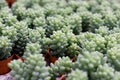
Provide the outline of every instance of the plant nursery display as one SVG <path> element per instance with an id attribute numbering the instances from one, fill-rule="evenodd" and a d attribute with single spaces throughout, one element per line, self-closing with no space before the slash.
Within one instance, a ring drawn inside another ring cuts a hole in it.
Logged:
<path id="1" fill-rule="evenodd" d="M 120 8 L 119 4 L 120 4 L 117 0 L 10 0 L 1 0 L 0 3 L 0 76 L 8 73 L 17 80 L 120 80 Z"/>

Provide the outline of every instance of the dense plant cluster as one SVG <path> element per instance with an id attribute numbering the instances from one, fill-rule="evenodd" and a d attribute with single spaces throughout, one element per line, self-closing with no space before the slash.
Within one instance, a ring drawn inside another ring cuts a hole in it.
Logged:
<path id="1" fill-rule="evenodd" d="M 115 0 L 87 0 L 89 1 L 83 0 L 17 0 L 10 9 L 5 2 L 5 0 L 1 0 L 0 5 L 0 51 L 1 49 L 0 56 L 0 61 L 9 57 L 13 54 L 17 54 L 24 57 L 24 62 L 17 60 L 13 60 L 10 64 L 9 62 L 9 67 L 12 69 L 11 74 L 13 76 L 18 80 L 54 80 L 58 77 L 65 74 L 66 76 L 65 80 L 119 80 L 120 78 L 120 21 L 120 8 L 119 3 Z M 56 58 L 55 63 L 50 63 L 48 58 L 51 56 Z"/>

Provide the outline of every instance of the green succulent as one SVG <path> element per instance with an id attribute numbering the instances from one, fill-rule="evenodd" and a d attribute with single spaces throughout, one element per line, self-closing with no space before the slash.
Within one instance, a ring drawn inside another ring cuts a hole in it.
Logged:
<path id="1" fill-rule="evenodd" d="M 12 44 L 10 38 L 9 40 L 7 36 L 0 36 L 0 51 L 1 49 L 0 54 L 0 60 L 2 60 L 7 58 L 12 54 L 10 53 L 12 49 Z"/>
<path id="2" fill-rule="evenodd" d="M 16 22 L 18 23 L 14 24 L 14 27 L 17 31 L 17 41 L 14 42 L 15 46 L 14 44 L 12 52 L 18 54 L 20 56 L 22 56 L 24 52 L 26 44 L 27 44 L 28 40 L 28 28 L 26 22 L 20 21 L 22 22 Z"/>
<path id="3" fill-rule="evenodd" d="M 87 33 L 82 33 L 79 35 L 78 36 L 78 43 L 81 48 L 86 50 L 89 51 L 98 51 L 104 53 L 106 52 L 106 41 L 104 37 L 103 38 L 100 34 L 96 34 L 89 32 L 85 32 Z"/>
<path id="4" fill-rule="evenodd" d="M 40 54 L 42 50 L 41 47 L 42 46 L 37 43 L 27 43 L 27 46 L 26 44 L 24 55 L 23 54 L 24 58 L 25 58 L 31 54 Z"/>
<path id="5" fill-rule="evenodd" d="M 103 64 L 105 65 L 99 65 L 99 68 L 98 66 L 97 71 L 92 73 L 92 80 L 114 80 L 114 76 L 115 78 L 114 74 L 115 70 L 107 64 Z"/>
<path id="6" fill-rule="evenodd" d="M 69 72 L 67 79 L 66 77 L 66 80 L 88 80 L 88 77 L 87 72 L 77 69 L 76 70 L 72 70 L 70 74 Z"/>
<path id="7" fill-rule="evenodd" d="M 13 76 L 18 80 L 50 80 L 51 79 L 49 71 L 49 67 L 46 67 L 46 62 L 45 62 L 43 57 L 42 54 L 29 54 L 25 59 L 24 63 L 19 59 L 20 60 L 16 60 L 10 61 L 12 62 L 8 64 L 9 66 L 9 67 L 13 70 L 9 73 Z"/>
<path id="8" fill-rule="evenodd" d="M 66 74 L 70 72 L 72 68 L 73 64 L 72 66 L 72 62 L 69 57 L 61 57 L 63 58 L 59 58 L 54 64 L 52 62 L 50 65 L 50 73 L 53 79 L 63 74 Z"/>
<path id="9" fill-rule="evenodd" d="M 83 70 L 86 70 L 89 74 L 89 72 L 96 71 L 97 67 L 102 64 L 104 63 L 104 61 L 103 54 L 98 52 L 91 52 L 91 53 L 87 51 L 82 52 L 84 53 L 78 55 L 77 59 L 73 68 L 75 69 L 76 68 Z"/>

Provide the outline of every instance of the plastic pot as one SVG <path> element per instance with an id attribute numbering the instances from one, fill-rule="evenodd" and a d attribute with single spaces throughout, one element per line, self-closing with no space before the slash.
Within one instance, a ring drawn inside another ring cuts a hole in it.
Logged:
<path id="1" fill-rule="evenodd" d="M 55 57 L 56 56 L 51 55 L 50 50 L 51 49 L 47 49 L 46 52 L 45 59 L 46 59 L 48 63 L 54 63 L 59 59 Z M 76 59 L 76 57 L 74 57 L 70 59 L 72 60 L 70 61 L 73 61 L 73 63 Z"/>
<path id="2" fill-rule="evenodd" d="M 6 74 L 6 73 L 10 72 L 11 69 L 8 67 L 8 63 L 13 60 L 14 55 L 13 55 L 8 58 L 4 60 L 1 60 L 0 63 L 0 75 Z"/>
<path id="3" fill-rule="evenodd" d="M 9 7 L 13 6 L 11 5 L 16 1 L 14 0 L 6 0 Z"/>
<path id="4" fill-rule="evenodd" d="M 0 75 L 6 74 L 7 73 L 11 71 L 12 70 L 8 67 L 8 63 L 9 63 L 14 59 L 21 59 L 24 63 L 24 61 L 23 57 L 18 56 L 17 54 L 13 54 L 13 55 L 6 59 L 5 60 L 1 60 L 0 63 Z"/>
<path id="5" fill-rule="evenodd" d="M 67 76 L 67 74 L 62 74 L 64 75 L 59 75 L 61 76 L 55 79 L 57 80 L 65 80 L 65 79 Z"/>

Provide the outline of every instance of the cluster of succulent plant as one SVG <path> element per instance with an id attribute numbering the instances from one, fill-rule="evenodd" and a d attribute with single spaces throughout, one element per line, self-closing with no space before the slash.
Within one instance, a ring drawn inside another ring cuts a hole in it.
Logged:
<path id="1" fill-rule="evenodd" d="M 106 41 L 104 37 L 103 38 L 100 34 L 96 34 L 89 32 L 85 32 L 87 33 L 81 33 L 81 34 L 77 36 L 78 40 L 78 43 L 80 47 L 83 47 L 81 48 L 91 52 L 92 51 L 98 51 L 104 53 L 106 49 Z"/>
<path id="2" fill-rule="evenodd" d="M 9 57 L 10 56 L 12 55 L 10 53 L 12 49 L 12 43 L 10 39 L 9 40 L 7 36 L 0 36 L 0 60 L 3 60 Z"/>
<path id="3" fill-rule="evenodd" d="M 33 55 L 29 54 L 25 59 L 24 64 L 20 59 L 18 60 L 14 60 L 10 63 L 8 64 L 11 69 L 12 67 L 12 71 L 10 73 L 13 77 L 14 75 L 16 79 L 19 80 L 50 80 L 51 79 L 49 71 L 49 67 L 46 67 L 46 62 L 45 62 L 43 57 L 42 54 L 35 54 Z"/>
<path id="4" fill-rule="evenodd" d="M 67 79 L 66 77 L 66 80 L 88 80 L 88 77 L 87 72 L 77 69 L 76 70 L 72 70 L 70 74 L 69 72 Z"/>
<path id="5" fill-rule="evenodd" d="M 57 0 L 17 0 L 10 9 L 5 2 L 5 0 L 1 0 L 0 5 L 0 47 L 1 51 L 0 54 L 0 60 L 6 59 L 14 53 L 24 57 L 24 63 L 20 60 L 13 60 L 10 64 L 9 62 L 9 67 L 12 69 L 11 74 L 13 76 L 18 80 L 54 80 L 58 77 L 64 74 L 66 75 L 65 80 L 120 80 L 120 61 L 119 57 L 120 57 L 119 53 L 120 43 L 120 8 L 119 4 L 114 0 Z M 49 52 L 49 57 L 51 56 L 57 58 L 56 62 L 50 64 L 48 60 L 48 54 Z M 74 62 L 73 60 L 74 57 Z"/>
<path id="6" fill-rule="evenodd" d="M 55 31 L 54 30 L 53 35 L 50 36 L 50 38 L 45 38 L 43 44 L 44 46 L 45 44 L 44 48 L 45 46 L 45 49 L 50 48 L 51 49 L 50 52 L 53 56 L 57 57 L 68 56 L 72 58 L 73 57 L 77 56 L 79 54 L 80 48 L 77 43 L 77 39 L 75 35 L 70 31 L 65 31 L 67 32 L 63 31 L 59 30 L 60 31 Z"/>
<path id="7" fill-rule="evenodd" d="M 55 78 L 63 74 L 67 74 L 67 73 L 71 72 L 72 66 L 73 66 L 72 62 L 69 57 L 61 57 L 63 58 L 59 58 L 55 63 L 56 64 L 51 63 L 50 66 L 50 73 L 53 79 L 55 80 Z"/>

